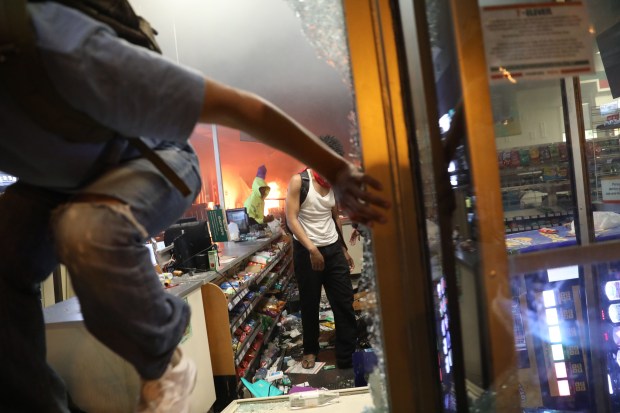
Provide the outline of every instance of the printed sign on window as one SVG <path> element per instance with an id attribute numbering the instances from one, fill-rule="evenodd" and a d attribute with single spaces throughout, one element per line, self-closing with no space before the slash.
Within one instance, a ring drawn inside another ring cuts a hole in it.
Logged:
<path id="1" fill-rule="evenodd" d="M 516 82 L 529 79 L 549 79 L 580 75 L 594 72 L 593 54 L 593 31 L 583 1 L 558 3 L 533 3 L 482 7 L 481 15 L 488 73 L 491 83 Z"/>
<path id="2" fill-rule="evenodd" d="M 611 177 L 605 177 L 601 178 L 601 183 L 602 199 L 604 203 L 620 203 L 620 176 L 615 176 Z"/>

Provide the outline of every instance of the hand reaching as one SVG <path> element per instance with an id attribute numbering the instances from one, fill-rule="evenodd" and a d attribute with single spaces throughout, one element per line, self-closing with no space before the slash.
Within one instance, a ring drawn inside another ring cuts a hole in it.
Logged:
<path id="1" fill-rule="evenodd" d="M 384 214 L 374 207 L 379 207 L 387 210 L 391 205 L 385 199 L 368 191 L 366 187 L 370 187 L 376 190 L 381 190 L 382 186 L 378 181 L 356 168 L 353 164 L 348 163 L 348 167 L 340 171 L 335 180 L 331 183 L 339 206 L 346 210 L 351 220 L 357 222 L 371 226 L 373 222 L 385 223 L 387 220 Z"/>

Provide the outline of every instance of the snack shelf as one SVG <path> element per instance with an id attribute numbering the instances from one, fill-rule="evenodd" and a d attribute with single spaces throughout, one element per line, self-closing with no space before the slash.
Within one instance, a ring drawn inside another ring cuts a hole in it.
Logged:
<path id="1" fill-rule="evenodd" d="M 272 325 L 263 337 L 263 341 L 261 345 L 257 351 L 256 356 L 249 364 L 244 376 L 247 380 L 251 379 L 250 375 L 254 373 L 253 370 L 255 370 L 256 364 L 260 359 L 263 351 L 272 338 L 272 336 L 277 327 L 278 321 L 282 313 L 280 312 L 276 317 Z M 239 383 L 240 387 L 243 384 Z"/>
<path id="2" fill-rule="evenodd" d="M 230 329 L 233 334 L 239 326 L 240 327 L 244 323 L 247 318 L 247 316 L 251 314 L 254 310 L 256 306 L 261 300 L 264 296 L 264 294 L 258 294 L 252 301 L 246 310 L 237 316 L 231 321 L 231 325 Z"/>
<path id="3" fill-rule="evenodd" d="M 250 336 L 246 340 L 242 348 L 237 353 L 235 359 L 235 365 L 239 365 L 239 364 L 244 358 L 255 339 L 261 328 L 261 324 L 257 323 Z"/>
<path id="4" fill-rule="evenodd" d="M 258 284 L 262 281 L 266 274 L 268 274 L 289 250 L 290 246 L 288 243 L 279 253 L 279 254 L 274 257 L 264 269 L 247 282 L 240 286 L 237 290 L 234 296 L 231 296 L 228 300 L 228 311 L 232 310 L 247 294 L 249 292 L 248 288 L 253 285 Z"/>
<path id="5" fill-rule="evenodd" d="M 236 391 L 241 380 L 238 374 L 239 365 L 253 349 L 252 344 L 266 324 L 261 323 L 250 332 L 243 343 L 239 343 L 238 348 L 232 348 L 234 333 L 250 317 L 257 314 L 261 303 L 274 283 L 288 273 L 292 256 L 291 236 L 280 232 L 279 236 L 274 236 L 265 240 L 250 241 L 242 243 L 225 243 L 223 253 L 227 256 L 243 257 L 243 259 L 237 259 L 220 271 L 220 277 L 202 286 L 205 320 L 207 324 L 208 336 L 214 378 L 219 385 L 215 387 L 218 400 L 228 403 L 237 397 Z M 259 273 L 240 286 L 240 290 L 232 297 L 228 297 L 220 286 L 224 282 L 231 280 L 244 269 L 251 260 L 253 255 L 268 248 L 276 252 L 270 261 L 261 269 L 247 269 Z M 247 308 L 237 315 L 231 316 L 232 303 L 238 304 L 251 290 L 257 295 L 247 302 Z M 262 292 L 257 288 L 261 283 L 265 286 Z M 269 335 L 265 335 L 265 341 L 269 342 Z"/>
<path id="6" fill-rule="evenodd" d="M 248 315 L 252 313 L 258 303 L 264 296 L 270 292 L 270 289 L 281 276 L 282 271 L 288 267 L 292 261 L 292 257 L 289 257 L 281 267 L 279 272 L 272 272 L 272 274 L 276 274 L 265 285 L 266 289 L 263 293 L 259 293 L 252 301 L 246 310 L 231 320 L 231 331 L 232 333 L 244 322 Z"/>

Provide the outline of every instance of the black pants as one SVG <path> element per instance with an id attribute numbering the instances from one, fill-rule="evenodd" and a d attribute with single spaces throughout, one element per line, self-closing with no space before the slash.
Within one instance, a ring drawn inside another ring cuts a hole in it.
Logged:
<path id="1" fill-rule="evenodd" d="M 319 311 L 322 286 L 325 290 L 333 312 L 336 329 L 336 355 L 338 367 L 349 367 L 352 362 L 352 356 L 356 346 L 356 320 L 353 308 L 353 291 L 349 275 L 349 267 L 339 242 L 331 245 L 318 248 L 324 257 L 325 265 L 324 271 L 314 271 L 311 266 L 310 255 L 307 249 L 299 241 L 294 241 L 294 269 L 299 288 L 302 320 L 304 354 L 319 354 Z"/>

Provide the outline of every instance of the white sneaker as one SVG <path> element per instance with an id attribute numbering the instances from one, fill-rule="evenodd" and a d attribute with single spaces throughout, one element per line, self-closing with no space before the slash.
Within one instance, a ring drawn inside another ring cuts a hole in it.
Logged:
<path id="1" fill-rule="evenodd" d="M 194 362 L 186 357 L 183 357 L 181 350 L 177 348 L 168 367 L 163 375 L 159 379 L 142 382 L 142 387 L 136 413 L 189 413 L 190 396 L 196 384 L 197 370 Z"/>

